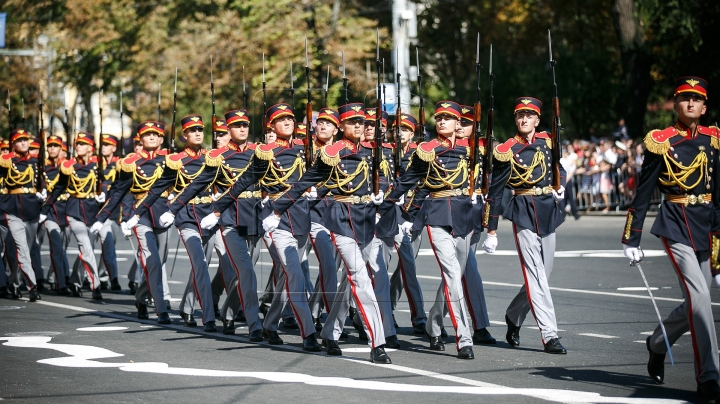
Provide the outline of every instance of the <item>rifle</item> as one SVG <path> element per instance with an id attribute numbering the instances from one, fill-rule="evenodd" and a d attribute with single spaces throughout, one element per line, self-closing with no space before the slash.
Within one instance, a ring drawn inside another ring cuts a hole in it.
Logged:
<path id="1" fill-rule="evenodd" d="M 553 190 L 559 190 L 561 186 L 560 169 L 561 148 L 560 135 L 561 128 L 559 100 L 558 95 L 558 90 L 555 77 L 555 64 L 556 62 L 553 57 L 552 51 L 551 34 L 549 29 L 548 32 L 548 38 L 550 62 L 552 72 L 553 86 L 553 119 L 551 132 L 552 146 L 551 163 L 553 176 L 552 183 Z"/>
<path id="2" fill-rule="evenodd" d="M 424 141 L 426 136 L 425 125 L 424 99 L 422 89 L 422 78 L 419 60 L 419 51 L 417 46 L 416 48 L 416 59 L 418 79 L 419 97 L 420 101 L 418 121 L 418 127 L 419 135 L 418 137 Z"/>
<path id="3" fill-rule="evenodd" d="M 22 126 L 24 129 L 27 125 L 26 124 L 25 110 L 24 105 L 24 98 L 21 98 L 22 110 Z"/>
<path id="4" fill-rule="evenodd" d="M 395 178 L 400 178 L 401 158 L 401 149 L 402 145 L 401 140 L 401 130 L 400 126 L 401 122 L 401 104 L 400 81 L 401 75 L 398 70 L 399 51 L 396 51 L 396 76 L 397 104 L 394 129 L 395 144 L 394 153 Z"/>
<path id="5" fill-rule="evenodd" d="M 243 90 L 243 107 L 246 111 L 247 110 L 248 100 L 248 95 L 246 91 L 245 71 L 245 66 L 242 66 L 242 70 Z"/>
<path id="6" fill-rule="evenodd" d="M 97 155 L 97 169 L 96 194 L 98 195 L 102 194 L 103 190 L 103 186 L 105 166 L 105 160 L 104 156 L 102 152 L 103 134 L 102 126 L 103 120 L 103 113 L 102 102 L 104 94 L 102 88 L 100 96 L 98 101 L 99 107 L 99 117 L 100 121 L 99 140 L 96 151 Z"/>
<path id="7" fill-rule="evenodd" d="M 65 111 L 64 109 L 65 115 L 67 128 L 66 133 L 66 137 L 68 148 L 68 156 L 67 154 L 68 159 L 71 159 L 73 154 L 72 139 L 72 132 L 74 128 L 74 125 L 71 125 L 68 112 L 67 105 L 65 105 Z"/>
<path id="8" fill-rule="evenodd" d="M 342 63 L 342 67 L 343 77 L 342 75 L 343 84 L 345 95 L 345 104 L 349 104 L 348 91 L 348 79 L 346 76 L 344 57 L 344 51 L 342 51 L 341 55 Z"/>
<path id="9" fill-rule="evenodd" d="M 216 122 L 215 99 L 214 82 L 213 73 L 213 69 L 212 54 L 210 57 L 211 89 L 212 114 L 211 125 L 212 123 L 212 149 L 217 149 L 217 139 Z"/>
<path id="10" fill-rule="evenodd" d="M 126 154 L 125 155 L 124 134 L 123 113 L 123 102 L 122 104 L 123 97 L 123 93 L 121 89 L 120 92 L 120 124 L 121 128 L 120 147 L 120 156 L 124 158 Z M 67 115 L 67 110 L 66 109 L 66 113 Z"/>
<path id="11" fill-rule="evenodd" d="M 263 52 L 262 57 L 262 85 L 263 99 L 262 120 L 262 126 L 261 131 L 262 135 L 261 138 L 265 141 L 265 136 L 267 129 L 267 119 L 266 112 L 267 108 L 266 97 L 266 90 L 265 67 L 265 58 Z"/>
<path id="12" fill-rule="evenodd" d="M 176 67 L 175 81 L 174 85 L 173 106 L 172 122 L 169 139 L 170 141 L 170 147 L 169 152 L 174 154 L 175 150 L 175 140 L 176 132 L 175 134 L 176 120 L 176 112 L 177 90 L 177 84 L 178 68 Z"/>
<path id="13" fill-rule="evenodd" d="M 492 161 L 493 157 L 492 152 L 492 147 L 494 139 L 494 75 L 492 71 L 492 43 L 490 47 L 489 76 L 490 94 L 490 106 L 488 112 L 488 118 L 485 139 L 485 153 L 483 157 L 483 163 L 482 167 L 483 173 L 481 181 L 481 192 L 483 196 L 488 194 L 490 180 L 490 176 L 492 169 Z"/>
<path id="14" fill-rule="evenodd" d="M 323 102 L 324 107 L 327 107 L 327 99 L 329 83 L 330 71 L 330 65 L 328 65 L 327 72 L 326 83 L 324 89 L 324 104 Z"/>
<path id="15" fill-rule="evenodd" d="M 290 91 L 291 101 L 290 106 L 293 118 L 295 119 L 294 104 L 294 94 L 295 92 L 294 87 L 293 74 L 292 65 L 292 61 L 290 61 L 290 70 L 289 74 L 290 86 L 289 93 Z M 295 123 L 295 126 L 293 131 L 293 135 L 295 135 L 297 131 L 297 123 Z"/>
<path id="16" fill-rule="evenodd" d="M 469 156 L 468 170 L 469 192 L 470 196 L 474 195 L 475 185 L 475 168 L 477 160 L 478 136 L 481 136 L 480 132 L 481 112 L 481 91 L 480 82 L 481 66 L 479 57 L 480 45 L 480 36 L 479 32 L 477 36 L 476 55 L 476 75 L 477 79 L 476 96 L 476 100 L 474 106 L 473 128 L 469 140 Z"/>
<path id="17" fill-rule="evenodd" d="M 7 108 L 8 116 L 7 114 L 8 122 L 8 140 L 10 140 L 10 132 L 12 131 L 11 114 L 11 106 L 10 95 L 10 91 L 8 88 L 7 104 Z"/>
<path id="18" fill-rule="evenodd" d="M 158 83 L 158 93 L 157 112 L 158 113 L 157 116 L 158 116 L 157 121 L 160 122 L 161 120 L 161 83 Z"/>
<path id="19" fill-rule="evenodd" d="M 305 52 L 306 60 L 305 73 L 307 84 L 307 95 L 306 112 L 305 110 L 307 124 L 305 144 L 304 143 L 306 169 L 309 169 L 312 163 L 312 147 L 311 143 L 313 138 L 311 134 L 312 132 L 312 101 L 311 97 L 310 74 L 307 37 L 305 40 Z"/>
<path id="20" fill-rule="evenodd" d="M 373 194 L 378 195 L 380 188 L 380 170 L 382 147 L 382 131 L 381 127 L 382 121 L 382 101 L 380 97 L 382 89 L 381 86 L 381 62 L 379 52 L 379 29 L 376 30 L 376 59 L 377 81 L 378 90 L 377 91 L 376 109 L 375 138 L 375 142 L 373 156 L 373 165 L 372 169 L 373 183 Z"/>
<path id="21" fill-rule="evenodd" d="M 38 159 L 38 170 L 36 173 L 36 181 L 38 193 L 45 189 L 45 177 L 44 175 L 45 171 L 46 159 L 45 155 L 46 145 L 46 141 L 44 132 L 43 111 L 42 94 L 38 91 L 38 104 L 39 114 L 38 112 L 40 146 L 37 161 Z"/>

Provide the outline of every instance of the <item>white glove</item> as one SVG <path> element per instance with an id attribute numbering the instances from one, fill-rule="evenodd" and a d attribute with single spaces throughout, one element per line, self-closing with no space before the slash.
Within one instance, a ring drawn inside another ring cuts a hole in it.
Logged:
<path id="1" fill-rule="evenodd" d="M 559 190 L 555 191 L 554 188 L 552 192 L 554 198 L 556 202 L 562 201 L 564 199 L 565 195 L 564 196 L 565 189 L 562 185 Z"/>
<path id="2" fill-rule="evenodd" d="M 477 203 L 477 194 L 473 193 L 471 197 L 471 199 L 472 205 L 476 205 Z"/>
<path id="3" fill-rule="evenodd" d="M 95 200 L 99 203 L 102 204 L 106 201 L 106 197 L 105 192 L 100 193 L 100 194 L 95 196 Z"/>
<path id="4" fill-rule="evenodd" d="M 624 254 L 627 258 L 633 261 L 639 262 L 641 259 L 641 255 L 639 249 L 636 247 L 632 247 L 624 244 L 623 246 Z"/>
<path id="5" fill-rule="evenodd" d="M 222 195 L 222 194 L 223 193 L 217 192 L 216 193 L 212 195 L 212 197 L 213 201 L 218 201 Z"/>
<path id="6" fill-rule="evenodd" d="M 174 193 L 170 193 L 167 198 L 169 200 L 167 201 L 171 201 L 177 196 Z"/>
<path id="7" fill-rule="evenodd" d="M 318 195 L 317 194 L 317 190 L 315 186 L 311 187 L 309 192 L 307 192 L 306 197 L 309 200 L 313 200 L 317 199 Z"/>
<path id="8" fill-rule="evenodd" d="M 200 225 L 202 229 L 204 229 L 208 230 L 214 227 L 218 223 L 219 219 L 220 218 L 216 216 L 214 212 L 213 212 L 204 217 L 201 221 Z"/>
<path id="9" fill-rule="evenodd" d="M 165 212 L 160 216 L 159 221 L 160 226 L 166 228 L 173 224 L 174 223 L 175 215 L 174 215 L 170 212 Z"/>
<path id="10" fill-rule="evenodd" d="M 130 219 L 125 222 L 126 227 L 131 230 L 136 227 L 139 222 L 139 216 L 135 215 L 133 215 Z"/>
<path id="11" fill-rule="evenodd" d="M 274 231 L 279 225 L 280 221 L 280 217 L 276 216 L 275 213 L 272 213 L 262 221 L 262 225 L 265 232 L 270 233 Z"/>
<path id="12" fill-rule="evenodd" d="M 714 277 L 716 283 L 720 288 L 720 274 L 716 275 Z"/>
<path id="13" fill-rule="evenodd" d="M 402 195 L 396 203 L 396 205 L 401 206 L 403 206 L 405 202 L 405 195 Z"/>
<path id="14" fill-rule="evenodd" d="M 43 214 L 40 214 L 39 217 L 38 223 L 41 224 L 47 219 L 47 216 Z"/>
<path id="15" fill-rule="evenodd" d="M 496 249 L 498 244 L 497 235 L 493 235 L 488 233 L 484 242 L 482 246 L 485 251 L 486 252 L 491 254 L 494 253 Z"/>
<path id="16" fill-rule="evenodd" d="M 405 235 L 410 236 L 412 232 L 413 224 L 413 223 L 408 221 L 404 221 L 403 223 L 399 225 L 400 231 L 402 233 Z"/>
<path id="17" fill-rule="evenodd" d="M 43 202 L 47 200 L 47 192 L 44 188 L 41 192 L 36 192 L 36 197 L 42 201 Z"/>
<path id="18" fill-rule="evenodd" d="M 269 199 L 269 198 L 267 195 L 265 198 L 261 200 L 261 208 L 264 208 L 267 203 L 268 203 Z"/>
<path id="19" fill-rule="evenodd" d="M 122 222 L 121 227 L 122 232 L 125 238 L 127 239 L 131 237 L 132 235 L 132 229 L 128 228 L 126 222 Z"/>
<path id="20" fill-rule="evenodd" d="M 101 222 L 97 221 L 91 226 L 90 231 L 93 234 L 98 234 L 104 225 L 104 222 Z"/>
<path id="21" fill-rule="evenodd" d="M 371 198 L 372 202 L 376 205 L 381 205 L 384 199 L 384 193 L 381 189 L 377 195 L 373 194 L 371 194 Z"/>

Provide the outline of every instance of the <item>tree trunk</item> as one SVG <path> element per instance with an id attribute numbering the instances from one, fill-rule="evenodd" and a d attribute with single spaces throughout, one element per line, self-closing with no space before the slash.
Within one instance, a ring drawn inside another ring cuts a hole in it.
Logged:
<path id="1" fill-rule="evenodd" d="M 653 62 L 653 58 L 644 40 L 641 26 L 638 19 L 634 14 L 635 8 L 634 0 L 615 0 L 612 11 L 614 24 L 620 45 L 621 57 L 626 89 L 625 96 L 620 98 L 618 110 L 625 119 L 629 135 L 635 138 L 643 136 L 645 132 L 644 123 L 648 97 L 652 89 L 653 83 L 650 73 Z"/>

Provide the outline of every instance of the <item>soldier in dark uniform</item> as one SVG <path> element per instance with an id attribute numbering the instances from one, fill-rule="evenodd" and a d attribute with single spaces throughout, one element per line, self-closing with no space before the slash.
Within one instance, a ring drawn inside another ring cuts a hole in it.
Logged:
<path id="1" fill-rule="evenodd" d="M 430 338 L 430 350 L 445 350 L 441 337 L 442 319 L 446 303 L 456 334 L 456 345 L 459 359 L 474 359 L 467 309 L 461 280 L 468 256 L 473 227 L 467 216 L 473 206 L 468 190 L 467 159 L 467 140 L 455 138 L 461 114 L 460 105 L 451 101 L 442 101 L 436 104 L 435 116 L 438 138 L 429 142 L 421 143 L 416 150 L 403 176 L 396 180 L 394 188 L 381 206 L 380 214 L 390 216 L 406 234 L 410 233 L 413 224 L 393 214 L 395 206 L 408 191 L 420 185 L 429 191 L 428 199 L 423 202 L 426 207 L 422 219 L 428 230 L 430 242 L 440 266 L 443 279 L 437 292 L 436 301 L 431 310 L 426 330 Z"/>
<path id="2" fill-rule="evenodd" d="M 36 189 L 38 162 L 29 152 L 30 134 L 23 129 L 14 129 L 9 136 L 13 151 L 0 157 L 0 176 L 3 180 L 6 193 L 0 197 L 0 208 L 5 214 L 8 231 L 15 245 L 15 257 L 17 264 L 11 266 L 11 273 L 9 283 L 12 288 L 13 297 L 20 298 L 19 288 L 21 275 L 28 288 L 30 301 L 35 301 L 40 299 L 37 287 L 36 279 L 31 260 L 30 248 L 36 240 L 37 227 L 42 204 L 47 196 L 46 191 Z"/>
<path id="3" fill-rule="evenodd" d="M 116 253 L 115 248 L 116 243 L 115 236 L 115 231 L 118 226 L 118 222 L 120 217 L 120 206 L 118 206 L 106 222 L 103 228 L 98 234 L 101 244 L 101 261 L 99 267 L 99 273 L 101 280 L 101 289 L 108 289 L 107 280 L 110 280 L 110 288 L 113 292 L 122 290 L 119 283 Z M 119 140 L 116 136 L 104 134 L 102 137 L 101 153 L 105 161 L 103 166 L 104 170 L 102 181 L 103 192 L 108 195 L 113 183 L 117 178 L 117 162 L 119 159 L 115 154 Z"/>
<path id="4" fill-rule="evenodd" d="M 125 224 L 125 228 L 132 229 L 139 243 L 140 261 L 144 276 L 135 295 L 139 319 L 148 319 L 147 305 L 151 297 L 154 301 L 159 324 L 171 324 L 167 306 L 164 302 L 163 267 L 168 255 L 167 228 L 159 224 L 161 214 L 168 211 L 168 192 L 164 191 L 151 206 L 146 206 L 147 210 L 139 219 L 135 226 L 131 226 L 134 215 Z M 167 150 L 161 149 L 162 139 L 165 133 L 163 123 L 154 121 L 144 121 L 138 127 L 138 133 L 144 149 L 137 153 L 133 153 L 118 161 L 117 166 L 119 176 L 110 197 L 97 216 L 97 221 L 91 230 L 95 233 L 99 232 L 106 221 L 128 192 L 136 199 L 135 210 L 142 204 L 153 184 L 162 176 L 166 160 Z"/>
<path id="5" fill-rule="evenodd" d="M 557 323 L 548 281 L 552 269 L 555 249 L 555 231 L 564 220 L 564 208 L 561 202 L 564 196 L 565 170 L 560 166 L 562 188 L 556 191 L 552 187 L 551 151 L 552 143 L 548 132 L 535 132 L 539 124 L 542 103 L 534 97 L 519 97 L 516 102 L 514 119 L 519 133 L 504 143 L 495 147 L 492 180 L 484 209 L 483 224 L 489 231 L 483 245 L 486 252 L 493 253 L 497 246 L 496 231 L 501 210 L 503 190 L 508 187 L 515 193 L 502 216 L 513 222 L 514 235 L 525 283 L 507 309 L 505 319 L 508 326 L 506 341 L 513 346 L 519 346 L 519 330 L 528 312 L 531 311 L 541 332 L 541 338 L 546 354 L 566 354 L 566 350 L 560 343 L 557 332 Z"/>
<path id="6" fill-rule="evenodd" d="M 95 143 L 93 135 L 81 131 L 75 138 L 75 150 L 77 157 L 66 160 L 60 165 L 60 178 L 53 188 L 47 202 L 43 208 L 43 215 L 47 216 L 50 212 L 52 204 L 63 194 L 67 192 L 69 196 L 66 213 L 69 226 L 78 243 L 79 252 L 78 261 L 73 267 L 70 286 L 73 296 L 80 297 L 84 278 L 83 272 L 87 275 L 92 291 L 92 299 L 97 300 L 102 300 L 97 266 L 88 226 L 95 221 L 95 217 L 99 209 L 99 204 L 105 201 L 104 193 L 97 195 L 97 157 L 93 154 Z"/>
<path id="7" fill-rule="evenodd" d="M 671 345 L 690 330 L 694 357 L 697 392 L 701 398 L 715 400 L 720 394 L 718 383 L 718 346 L 710 298 L 711 276 L 711 257 L 714 261 L 718 254 L 720 230 L 720 186 L 715 185 L 720 167 L 720 132 L 717 127 L 706 127 L 699 125 L 699 120 L 706 112 L 707 90 L 708 84 L 703 78 L 687 76 L 677 79 L 674 97 L 674 109 L 678 116 L 677 122 L 667 129 L 650 131 L 643 142 L 647 150 L 643 163 L 636 195 L 629 207 L 622 238 L 625 255 L 632 261 L 639 261 L 643 258 L 639 249 L 643 225 L 652 195 L 656 187 L 664 194 L 664 200 L 650 232 L 660 238 L 677 274 L 684 301 L 663 322 Z M 645 342 L 649 353 L 648 371 L 654 382 L 660 384 L 664 378 L 664 361 L 667 350 L 660 325 Z"/>
<path id="8" fill-rule="evenodd" d="M 134 214 L 134 206 L 135 200 L 132 193 L 127 193 L 122 199 L 120 206 L 120 219 L 119 217 L 120 226 L 123 236 L 127 239 L 134 236 L 131 229 L 129 229 L 124 225 Z M 128 272 L 128 281 L 129 292 L 131 295 L 135 295 L 139 282 L 143 275 L 138 264 L 139 260 L 139 256 L 135 253 L 135 258 L 132 262 L 131 266 Z M 135 153 L 139 153 L 142 149 L 142 145 L 138 133 L 133 138 L 133 149 Z"/>

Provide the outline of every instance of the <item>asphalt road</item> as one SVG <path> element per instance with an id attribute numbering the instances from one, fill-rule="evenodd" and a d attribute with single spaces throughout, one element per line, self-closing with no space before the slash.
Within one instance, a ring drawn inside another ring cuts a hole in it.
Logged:
<path id="1" fill-rule="evenodd" d="M 584 217 L 578 221 L 568 221 L 558 230 L 555 266 L 550 283 L 563 345 L 569 350 L 565 357 L 543 354 L 539 333 L 530 316 L 521 330 L 521 348 L 511 348 L 505 341 L 504 310 L 523 281 L 508 221 L 500 223 L 498 254 L 478 255 L 492 326 L 488 329 L 499 340 L 496 346 L 475 346 L 475 361 L 458 361 L 450 340 L 446 352 L 427 351 L 428 341 L 412 333 L 407 302 L 403 299 L 396 312 L 402 349 L 389 352 L 394 365 L 371 365 L 368 346 L 359 340 L 353 328 L 348 327 L 351 338 L 340 342 L 345 356 L 339 358 L 302 352 L 298 331 L 280 329 L 285 345 L 277 347 L 247 341 L 247 328 L 239 328 L 236 336 L 228 337 L 182 326 L 177 310 L 173 310 L 174 325 L 160 327 L 154 320 L 138 321 L 135 317 L 134 299 L 126 290 L 121 294 L 104 293 L 104 302 L 45 293 L 39 304 L 21 300 L 0 299 L 0 364 L 0 399 L 31 402 L 299 402 L 413 402 L 417 403 L 489 401 L 501 403 L 522 402 L 657 402 L 661 399 L 685 401 L 695 400 L 695 384 L 690 336 L 683 336 L 674 347 L 675 366 L 666 361 L 666 384 L 656 387 L 646 374 L 647 352 L 643 341 L 658 321 L 637 269 L 630 267 L 621 252 L 620 239 L 624 217 Z M 676 307 L 682 299 L 677 278 L 657 239 L 647 232 L 642 243 L 647 255 L 643 265 L 663 316 Z M 437 263 L 425 240 L 418 261 L 418 271 L 428 311 L 440 277 Z M 180 251 L 170 287 L 176 309 L 190 271 L 186 253 Z M 123 240 L 118 245 L 121 273 L 125 275 L 132 259 L 130 244 Z M 266 251 L 257 270 L 260 285 L 264 285 L 271 265 Z M 720 291 L 713 287 L 712 301 L 720 302 Z M 317 273 L 315 257 L 311 256 L 312 277 Z M 713 304 L 714 317 L 719 317 L 720 303 Z"/>

